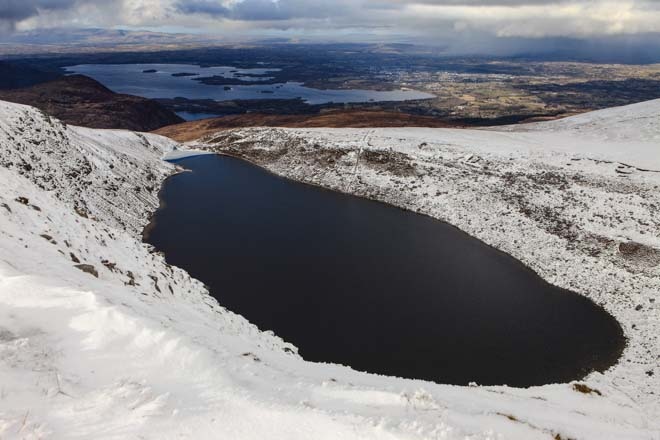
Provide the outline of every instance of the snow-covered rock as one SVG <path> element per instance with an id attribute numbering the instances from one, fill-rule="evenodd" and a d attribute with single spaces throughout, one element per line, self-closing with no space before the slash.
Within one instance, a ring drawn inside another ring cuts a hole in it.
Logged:
<path id="1" fill-rule="evenodd" d="M 430 213 L 465 228 L 467 211 L 475 226 L 466 229 L 489 242 L 489 227 L 502 237 L 495 243 L 532 265 L 550 264 L 553 272 L 540 273 L 558 283 L 584 283 L 586 294 L 606 280 L 621 290 L 620 300 L 611 299 L 609 289 L 599 297 L 624 324 L 632 343 L 621 365 L 604 374 L 593 374 L 585 380 L 586 388 L 563 384 L 521 389 L 502 387 L 459 387 L 359 373 L 342 366 L 304 362 L 290 345 L 270 333 L 264 333 L 217 303 L 199 282 L 172 266 L 140 240 L 140 232 L 157 204 L 158 186 L 175 169 L 160 159 L 178 146 L 162 137 L 119 131 L 91 130 L 66 126 L 29 107 L 0 102 L 0 299 L 0 438 L 72 438 L 409 439 L 658 439 L 657 377 L 643 374 L 658 353 L 650 332 L 658 327 L 658 305 L 646 301 L 641 312 L 619 313 L 616 305 L 649 299 L 657 295 L 657 270 L 649 265 L 629 277 L 629 262 L 616 265 L 610 257 L 587 259 L 580 271 L 567 272 L 566 263 L 552 263 L 545 255 L 556 250 L 562 260 L 575 257 L 553 233 L 539 233 L 539 221 L 502 212 L 510 206 L 496 196 L 502 173 L 555 170 L 559 176 L 543 176 L 562 187 L 567 158 L 558 153 L 471 148 L 450 139 L 491 139 L 489 131 L 457 132 L 414 130 L 366 131 L 245 130 L 233 133 L 232 148 L 269 150 L 285 141 L 293 153 L 266 166 L 287 175 L 332 187 L 361 194 L 360 186 L 372 188 L 371 196 Z M 628 219 L 642 221 L 635 237 L 650 247 L 657 245 L 657 217 L 649 218 L 657 174 L 635 171 L 625 177 L 617 177 L 616 164 L 595 163 L 585 156 L 571 165 L 589 177 L 582 187 L 569 180 L 573 200 L 584 201 L 579 191 L 589 189 L 590 205 L 562 206 L 561 197 L 552 190 L 541 203 L 561 205 L 563 215 L 576 215 L 580 231 L 597 226 L 595 233 L 628 239 L 634 228 Z M 632 212 L 620 223 L 606 226 L 587 223 L 581 212 L 602 213 L 600 206 Z M 516 247 L 509 242 L 514 231 L 537 247 L 539 253 L 530 255 L 528 245 Z M 643 348 L 642 337 L 649 339 L 648 354 L 631 352 Z M 509 194 L 531 186 L 513 182 Z M 369 154 L 390 154 L 386 165 Z M 627 183 L 615 191 L 609 185 L 618 178 Z M 321 157 L 329 167 L 308 160 Z M 453 170 L 446 180 L 437 172 Z M 555 183 L 533 182 L 542 189 Z M 518 135 L 501 131 L 492 137 Z"/>

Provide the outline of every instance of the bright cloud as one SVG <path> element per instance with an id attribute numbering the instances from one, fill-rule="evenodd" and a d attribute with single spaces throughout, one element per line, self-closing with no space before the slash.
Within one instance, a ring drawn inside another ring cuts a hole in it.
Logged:
<path id="1" fill-rule="evenodd" d="M 302 32 L 325 32 L 329 35 L 347 30 L 367 34 L 382 28 L 394 33 L 435 38 L 480 35 L 533 38 L 554 37 L 583 37 L 653 33 L 660 33 L 660 2 L 649 0 L 493 0 L 275 0 L 0 0 L 0 30 L 22 30 L 55 27 L 171 27 L 222 34 L 238 31 L 265 32 L 276 30 L 284 30 Z"/>

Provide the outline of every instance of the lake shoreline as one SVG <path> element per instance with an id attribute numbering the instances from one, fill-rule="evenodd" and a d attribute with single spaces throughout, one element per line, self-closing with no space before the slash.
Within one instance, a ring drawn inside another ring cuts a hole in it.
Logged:
<path id="1" fill-rule="evenodd" d="M 363 438 L 490 438 L 494 435 L 519 439 L 541 438 L 648 439 L 657 432 L 658 409 L 648 392 L 657 376 L 646 378 L 634 376 L 636 364 L 625 364 L 603 374 L 595 373 L 580 382 L 519 389 L 503 386 L 454 386 L 361 373 L 344 366 L 302 361 L 293 347 L 269 332 L 263 332 L 209 296 L 204 286 L 181 269 L 166 263 L 160 254 L 140 241 L 140 231 L 158 203 L 157 193 L 163 180 L 176 170 L 160 159 L 165 152 L 181 147 L 162 137 L 118 131 L 92 130 L 63 125 L 26 106 L 1 105 L 5 163 L 21 163 L 20 157 L 30 157 L 31 170 L 10 166 L 0 170 L 7 187 L 4 203 L 12 209 L 2 210 L 2 250 L 11 265 L 3 264 L 3 309 L 18 318 L 4 324 L 17 338 L 18 363 L 8 363 L 7 392 L 19 383 L 30 400 L 5 399 L 5 417 L 11 432 L 35 428 L 51 430 L 54 436 L 70 436 L 72 426 L 87 429 L 125 427 L 127 435 L 188 435 L 192 432 L 207 433 L 209 438 L 258 431 L 257 437 L 280 436 L 288 439 L 293 432 L 272 419 L 283 414 L 294 428 L 307 427 L 303 437 L 314 437 L 324 433 L 356 433 Z M 102 425 L 78 424 L 90 419 L 78 417 L 80 408 L 97 408 L 92 414 Z M 99 157 L 89 175 L 73 174 L 88 157 Z M 127 178 L 121 191 L 108 191 L 108 177 Z M 640 324 L 640 319 L 656 316 L 645 308 L 623 322 Z M 99 278 L 77 267 L 70 252 L 83 263 L 95 266 Z M 632 283 L 617 296 L 623 302 L 640 281 L 625 279 Z M 452 182 L 461 183 L 447 168 L 443 173 L 450 177 L 442 191 L 452 191 Z M 583 285 L 598 285 L 599 273 L 592 270 Z M 488 202 L 488 185 L 479 179 L 483 202 Z M 50 176 L 54 191 L 43 190 L 43 175 Z M 127 398 L 145 403 L 140 408 L 126 407 Z M 642 337 L 634 337 L 627 352 L 638 348 Z M 478 204 L 472 204 L 471 219 L 479 218 Z M 462 153 L 462 162 L 446 156 L 447 163 L 459 166 L 466 157 Z M 387 145 L 396 148 L 398 136 L 390 136 Z M 262 140 L 278 145 L 280 141 L 269 135 Z M 340 148 L 343 142 L 333 137 L 329 144 Z M 35 372 L 35 355 L 44 369 Z M 308 174 L 298 174 L 306 180 L 319 181 Z M 599 170 L 610 169 L 613 165 L 599 164 Z M 65 405 L 54 409 L 53 398 Z M 624 181 L 639 182 L 634 174 Z M 370 167 L 378 159 L 368 155 Z M 350 132 L 354 141 L 365 138 Z M 377 137 L 366 141 L 379 146 Z M 98 409 L 99 395 L 106 403 Z M 408 129 L 406 139 L 417 131 Z M 45 395 L 44 385 L 53 392 Z M 173 419 L 173 409 L 181 409 Z M 451 198 L 442 205 L 452 206 Z"/>
<path id="2" fill-rule="evenodd" d="M 164 100 L 182 98 L 189 100 L 213 100 L 217 102 L 243 100 L 263 100 L 265 93 L 270 98 L 286 100 L 299 99 L 306 105 L 321 105 L 331 103 L 359 103 L 405 101 L 435 98 L 430 93 L 407 89 L 384 91 L 365 89 L 318 89 L 306 87 L 303 82 L 292 80 L 276 83 L 258 81 L 258 76 L 248 76 L 252 74 L 267 74 L 269 69 L 238 69 L 228 66 L 204 67 L 192 64 L 83 64 L 63 67 L 66 72 L 89 76 L 115 92 L 134 95 L 156 100 Z M 182 71 L 187 75 L 181 76 Z"/>
<path id="3" fill-rule="evenodd" d="M 430 211 L 427 203 L 419 204 L 427 199 L 409 198 L 398 192 L 393 199 L 392 180 L 408 180 L 405 176 L 391 174 L 386 180 L 378 176 L 389 175 L 378 168 L 378 163 L 366 163 L 357 176 L 353 174 L 355 170 L 356 146 L 361 145 L 372 151 L 382 151 L 372 142 L 374 130 L 347 129 L 334 131 L 319 129 L 261 129 L 255 128 L 223 132 L 188 144 L 190 147 L 219 152 L 247 159 L 277 174 L 300 182 L 309 183 L 359 196 L 378 200 L 416 212 L 421 212 L 452 224 L 520 261 L 551 284 L 580 293 L 606 309 L 623 327 L 628 343 L 619 362 L 604 374 L 619 383 L 622 379 L 632 394 L 648 399 L 652 397 L 648 383 L 655 380 L 653 374 L 647 374 L 648 368 L 636 368 L 629 360 L 635 356 L 647 359 L 649 367 L 654 361 L 647 355 L 651 352 L 641 347 L 649 343 L 649 338 L 640 338 L 636 335 L 640 330 L 640 320 L 632 319 L 640 314 L 633 302 L 632 311 L 624 311 L 619 303 L 613 302 L 613 298 L 602 286 L 600 279 L 608 273 L 590 272 L 599 276 L 589 277 L 587 267 L 581 270 L 576 265 L 569 265 L 567 270 L 579 275 L 580 285 L 574 285 L 565 281 L 576 279 L 575 275 L 560 277 L 556 271 L 556 263 L 563 260 L 550 259 L 556 262 L 540 266 L 547 244 L 521 255 L 520 238 L 528 235 L 525 229 L 521 230 L 517 241 L 512 238 L 507 242 L 505 236 L 484 235 L 483 229 L 474 229 L 474 223 L 470 226 L 469 220 L 475 213 L 466 218 L 467 222 L 459 217 L 449 218 Z M 460 159 L 460 169 L 480 173 L 481 166 L 476 167 L 464 162 L 465 157 L 479 156 L 484 157 L 482 151 L 468 156 L 451 151 L 453 156 Z M 641 287 L 636 288 L 628 287 L 628 295 L 641 293 L 652 298 L 652 292 Z M 324 162 L 324 155 L 351 158 L 348 162 Z M 365 139 L 347 145 L 341 136 L 350 134 L 351 139 Z M 535 155 L 526 160 L 539 164 L 543 157 Z M 324 137 L 326 133 L 338 133 L 338 139 L 328 137 L 330 144 Z M 311 152 L 314 148 L 318 150 L 316 158 L 311 165 Z M 487 162 L 495 163 L 496 157 L 487 156 Z M 414 164 L 422 164 L 426 168 L 425 162 L 415 159 Z M 405 130 L 389 130 L 395 134 Z M 553 244 L 551 249 L 562 249 Z M 506 167 L 512 165 L 507 158 Z M 410 155 L 413 150 L 406 150 L 406 154 Z M 588 173 L 595 172 L 590 166 Z M 549 163 L 557 163 L 556 158 Z M 462 212 L 462 208 L 452 213 Z M 651 277 L 650 282 L 658 282 Z M 374 178 L 378 185 L 373 186 Z M 596 166 L 603 168 L 606 164 Z M 631 381 L 631 377 L 639 378 Z"/>
<path id="4" fill-rule="evenodd" d="M 219 213 L 214 215 L 211 208 L 206 209 L 199 206 L 203 204 L 200 199 L 196 204 L 190 205 L 186 208 L 181 208 L 181 202 L 175 202 L 171 208 L 179 211 L 168 212 L 169 204 L 166 199 L 169 199 L 165 195 L 165 188 L 170 188 L 170 191 L 174 191 L 173 188 L 177 187 L 177 182 L 173 182 L 170 177 L 165 182 L 158 197 L 161 201 L 161 206 L 152 216 L 152 220 L 146 228 L 143 237 L 144 241 L 154 244 L 159 251 L 164 251 L 164 255 L 166 259 L 176 258 L 170 262 L 183 268 L 194 274 L 194 276 L 208 285 L 212 293 L 219 290 L 219 283 L 212 280 L 217 276 L 217 271 L 213 270 L 210 274 L 203 269 L 199 268 L 199 265 L 195 263 L 196 259 L 201 258 L 199 254 L 205 254 L 209 250 L 204 250 L 206 245 L 199 244 L 194 247 L 199 250 L 195 252 L 195 256 L 183 256 L 187 254 L 177 250 L 178 235 L 171 232 L 167 233 L 172 227 L 167 225 L 173 221 L 169 219 L 179 217 L 184 217 L 188 218 L 195 209 L 200 211 L 196 214 L 192 218 L 209 217 L 217 218 L 217 224 L 214 222 L 212 228 L 214 229 L 223 223 L 223 217 L 227 217 Z M 484 255 L 491 253 L 497 257 L 497 261 L 506 262 L 507 267 L 515 268 L 523 273 L 528 273 L 532 278 L 541 280 L 539 275 L 529 267 L 510 255 L 496 248 L 487 244 L 480 240 L 470 236 L 455 226 L 443 221 L 424 214 L 420 215 L 403 207 L 391 205 L 391 204 L 361 196 L 357 196 L 356 200 L 361 199 L 377 205 L 364 205 L 365 209 L 369 206 L 378 206 L 384 213 L 391 209 L 401 212 L 412 219 L 418 218 L 425 219 L 433 224 L 437 224 L 439 237 L 431 236 L 434 240 L 439 239 L 445 235 L 442 234 L 449 234 L 447 238 L 454 236 L 456 237 L 451 239 L 460 240 L 456 243 L 472 243 L 478 244 L 477 248 L 481 248 L 489 250 Z M 596 371 L 603 372 L 617 363 L 626 345 L 626 340 L 623 336 L 623 331 L 620 325 L 612 315 L 605 311 L 603 307 L 596 304 L 588 298 L 583 298 L 595 312 L 593 313 L 603 313 L 611 320 L 616 329 L 614 332 L 619 334 L 618 340 L 613 334 L 612 337 L 607 339 L 612 341 L 616 340 L 617 342 L 607 348 L 603 347 L 607 354 L 602 357 L 597 363 L 593 363 L 588 366 L 588 372 L 569 378 L 562 379 L 560 382 L 566 383 L 572 380 L 578 380 Z M 291 188 L 292 193 L 287 199 L 287 203 L 291 203 L 290 197 L 297 193 L 293 189 L 298 185 L 312 188 L 316 191 L 320 191 L 319 196 L 326 194 L 331 197 L 327 200 L 329 201 L 339 196 L 344 197 L 356 197 L 349 193 L 341 192 L 305 182 L 299 182 L 283 176 L 278 175 L 267 169 L 249 160 L 242 159 L 228 154 L 219 153 L 218 157 L 229 157 L 232 161 L 235 160 L 239 163 L 243 163 L 254 169 L 254 171 L 268 175 L 270 179 L 275 179 L 272 181 L 278 181 Z M 502 382 L 498 381 L 491 383 L 489 381 L 481 380 L 476 376 L 470 376 L 471 380 L 465 380 L 457 384 L 447 377 L 442 380 L 442 375 L 435 379 L 428 377 L 423 377 L 423 379 L 430 380 L 440 383 L 454 383 L 458 385 L 465 385 L 473 381 L 481 383 L 486 383 L 491 385 L 505 383 L 513 383 L 522 380 L 523 374 L 521 371 L 514 376 Z M 307 348 L 309 350 L 310 344 L 304 343 L 292 336 L 291 329 L 288 334 L 283 334 L 278 329 L 277 324 L 266 325 L 257 320 L 256 324 L 261 328 L 266 328 L 273 329 L 277 335 L 282 337 L 286 340 L 295 344 L 302 352 L 304 357 Z M 249 287 L 243 286 L 228 287 L 226 282 L 221 284 L 222 289 L 225 293 L 224 296 L 216 297 L 219 301 L 225 305 L 229 305 L 228 300 L 231 296 L 230 292 L 241 290 L 241 297 L 248 293 L 244 290 L 249 290 Z M 313 360 L 318 361 L 323 360 L 335 363 L 349 364 L 355 366 L 349 359 L 338 359 L 328 358 L 321 352 L 316 354 Z M 383 373 L 392 368 L 396 368 L 396 364 L 390 365 L 384 365 L 380 362 L 376 362 L 373 367 L 365 367 L 369 372 L 374 373 L 379 372 Z M 230 306 L 229 309 L 244 316 L 249 320 L 253 322 L 254 314 L 254 310 L 251 312 L 245 309 L 236 309 Z M 187 195 L 182 196 L 187 200 L 191 198 L 200 197 L 198 194 L 207 190 L 202 187 L 195 189 L 189 189 Z M 547 287 L 554 290 L 560 295 L 579 295 L 581 299 L 583 296 L 571 291 L 546 284 Z M 191 163 L 187 166 L 181 164 L 180 160 L 173 162 L 178 166 L 184 166 L 188 172 L 193 171 L 201 165 L 196 161 Z M 223 200 L 223 192 L 216 190 L 211 193 L 216 196 L 209 194 L 208 197 L 216 198 L 212 205 L 218 204 L 218 200 Z M 156 222 L 160 216 L 165 219 L 165 224 L 159 225 L 161 230 L 156 229 L 157 233 L 155 237 L 151 237 L 150 232 L 152 232 L 156 226 Z M 529 386 L 533 385 L 538 386 L 544 383 L 554 383 L 558 379 L 546 379 L 542 382 L 538 382 L 539 379 L 535 379 L 533 383 L 527 383 L 522 386 Z M 190 234 L 186 234 L 185 243 L 185 248 L 192 246 L 195 241 L 190 242 L 191 238 L 193 241 L 196 233 L 191 231 Z M 562 355 L 555 355 L 551 356 L 552 359 L 559 357 L 563 359 L 570 356 L 570 348 L 571 344 L 562 344 L 568 352 Z M 492 373 L 494 366 L 492 366 L 484 370 L 480 368 L 474 371 L 477 374 L 488 375 Z M 539 296 L 535 301 L 537 302 L 543 300 L 546 287 L 539 286 Z M 376 290 L 388 289 L 384 286 L 378 287 L 378 284 L 374 278 L 372 288 Z M 285 289 L 286 295 L 295 295 L 295 287 Z M 479 263 L 473 266 L 477 272 L 482 271 L 484 266 Z M 480 364 L 477 362 L 467 361 L 461 369 L 468 369 L 467 365 Z M 448 292 L 439 294 L 447 297 L 447 300 L 451 301 L 452 293 Z M 407 345 L 405 343 L 400 346 L 400 354 L 405 353 Z M 260 257 L 260 251 L 256 249 L 254 259 L 258 261 Z M 208 255 L 202 259 L 210 259 L 215 261 L 218 257 Z M 529 329 L 516 333 L 519 334 L 526 334 L 534 331 Z M 218 246 L 218 249 L 227 246 L 226 239 L 222 239 L 223 246 Z M 501 296 L 501 301 L 506 301 L 510 294 Z M 585 334 L 585 329 L 576 331 L 574 334 Z M 215 175 L 224 175 L 227 171 L 217 171 Z M 241 187 L 244 185 L 230 180 L 232 185 L 237 185 Z M 573 301 L 572 297 L 565 299 L 567 305 Z M 367 291 L 361 290 L 367 299 L 370 296 Z M 158 243 L 168 243 L 173 242 L 164 248 Z M 225 270 L 232 271 L 231 267 L 227 267 L 227 263 L 223 265 Z M 604 328 L 596 333 L 605 334 L 606 330 Z M 255 263 L 258 267 L 265 267 L 265 262 L 261 264 Z M 397 330 L 395 334 L 406 334 L 401 330 Z M 485 351 L 479 348 L 475 351 L 481 354 Z M 406 376 L 406 373 L 399 373 L 394 376 Z M 472 309 L 472 314 L 479 314 L 476 309 Z M 483 337 L 476 338 L 476 340 L 482 340 L 486 339 L 484 334 Z M 443 323 L 442 313 L 437 316 Z M 352 334 L 361 334 L 357 330 L 349 333 Z M 173 230 L 180 231 L 182 227 L 178 226 Z M 351 225 L 351 229 L 354 227 L 358 227 L 359 223 Z M 192 229 L 195 231 L 199 228 L 203 229 L 203 225 Z M 520 362 L 516 362 L 516 366 L 522 365 L 522 358 Z M 415 283 L 408 282 L 407 284 L 409 288 Z M 322 306 L 322 310 L 327 310 L 329 306 Z M 327 342 L 320 345 L 328 346 L 331 342 Z M 296 317 L 292 316 L 290 321 L 296 321 Z M 424 295 L 421 295 L 419 300 L 423 302 Z M 431 333 L 430 329 L 422 333 L 427 334 Z M 456 316 L 457 313 L 462 313 L 457 310 L 452 316 Z M 254 230 L 251 235 L 255 233 L 259 234 L 258 230 Z M 315 341 L 311 346 L 316 346 L 318 341 Z M 234 192 L 236 189 L 228 189 L 229 192 Z M 333 227 L 324 226 L 324 230 L 328 229 Z M 489 318 L 483 317 L 478 320 L 486 320 Z M 175 201 L 177 200 L 178 196 L 172 196 Z M 333 212 L 338 213 L 339 211 L 337 207 Z M 473 346 L 476 343 L 468 343 L 467 345 Z M 323 298 L 325 294 L 321 294 L 318 298 Z M 266 308 L 271 310 L 275 307 L 271 306 Z M 387 325 L 381 329 L 387 331 Z M 527 370 L 536 370 L 539 368 L 530 368 Z M 385 217 L 378 217 L 383 221 L 387 216 Z M 495 317 L 492 317 L 493 322 L 497 321 Z M 181 172 L 174 175 L 180 177 Z M 208 240 L 205 239 L 202 241 L 207 244 Z M 232 162 L 227 162 L 227 168 Z M 163 238 L 164 233 L 169 238 Z M 286 260 L 286 253 L 282 258 Z M 209 184 L 208 179 L 203 181 Z M 274 249 L 280 246 L 273 245 Z M 310 236 L 306 242 L 312 239 Z M 332 264 L 329 260 L 326 264 Z M 581 306 L 575 309 L 579 311 Z M 470 321 L 466 317 L 465 322 Z M 396 255 L 401 253 L 397 250 Z M 269 277 L 263 274 L 258 277 L 264 276 Z M 468 294 L 467 299 L 469 296 L 469 291 L 465 293 Z M 191 165 L 196 162 L 198 165 Z M 240 209 L 238 205 L 235 209 Z M 527 299 L 527 294 L 523 296 Z M 417 325 L 421 324 L 418 320 Z M 251 197 L 245 198 L 251 200 Z M 270 221 L 274 221 L 271 217 Z M 196 222 L 191 219 L 194 224 Z M 422 319 L 421 315 L 418 319 Z M 456 357 L 450 355 L 451 358 Z M 299 214 L 294 217 L 299 217 Z M 282 230 L 277 233 L 282 233 Z M 341 258 L 342 261 L 346 258 Z M 400 262 L 405 262 L 405 259 Z M 321 305 L 324 302 L 320 301 Z M 546 350 L 549 348 L 546 345 Z M 481 373 L 476 372 L 481 370 Z M 324 266 L 325 264 L 319 263 Z M 575 306 L 580 302 L 578 301 Z M 234 231 L 236 234 L 238 231 Z M 152 238 L 156 240 L 154 242 Z M 295 316 L 301 316 L 299 314 Z M 306 328 L 310 328 L 308 325 Z M 358 368 L 361 370 L 364 368 Z M 291 340 L 292 337 L 295 339 Z M 538 342 L 543 343 L 543 341 Z M 524 383 L 524 381 L 519 383 Z"/>

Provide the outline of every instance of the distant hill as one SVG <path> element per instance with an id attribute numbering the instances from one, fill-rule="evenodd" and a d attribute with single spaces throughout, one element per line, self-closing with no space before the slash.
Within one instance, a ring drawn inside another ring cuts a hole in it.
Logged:
<path id="1" fill-rule="evenodd" d="M 276 127 L 305 128 L 347 128 L 400 127 L 427 127 L 444 128 L 461 126 L 461 124 L 426 116 L 421 116 L 389 111 L 355 110 L 334 110 L 323 113 L 307 115 L 308 114 L 278 115 L 252 113 L 220 117 L 187 122 L 162 128 L 156 131 L 157 134 L 163 135 L 181 142 L 191 141 L 220 130 L 236 128 L 261 126 Z"/>
<path id="2" fill-rule="evenodd" d="M 151 131 L 167 125 L 180 123 L 184 120 L 157 102 L 145 98 L 115 93 L 91 78 L 82 75 L 62 76 L 55 80 L 20 89 L 10 90 L 0 90 L 0 100 L 31 105 L 69 124 L 93 128 L 124 129 L 139 131 Z"/>
<path id="3" fill-rule="evenodd" d="M 53 80 L 61 76 L 61 74 L 40 70 L 25 64 L 4 62 L 0 60 L 0 90 L 7 89 L 12 89 L 31 86 L 40 83 Z"/>

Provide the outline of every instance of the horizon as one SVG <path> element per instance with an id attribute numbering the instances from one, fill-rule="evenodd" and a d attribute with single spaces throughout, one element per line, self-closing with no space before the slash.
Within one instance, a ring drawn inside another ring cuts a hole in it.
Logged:
<path id="1" fill-rule="evenodd" d="M 89 35 L 90 31 L 105 31 L 110 38 L 103 43 L 122 43 L 121 32 L 134 36 L 147 32 L 158 35 L 152 43 L 159 44 L 158 38 L 168 43 L 223 44 L 258 43 L 273 41 L 289 43 L 318 43 L 413 44 L 432 48 L 442 55 L 478 55 L 507 56 L 561 54 L 568 58 L 603 60 L 609 58 L 647 63 L 660 62 L 660 3 L 648 0 L 630 0 L 619 2 L 604 0 L 575 1 L 569 0 L 499 0 L 495 2 L 476 0 L 382 0 L 338 1 L 331 7 L 318 0 L 105 0 L 5 0 L 0 7 L 0 40 L 5 44 L 99 44 Z"/>

